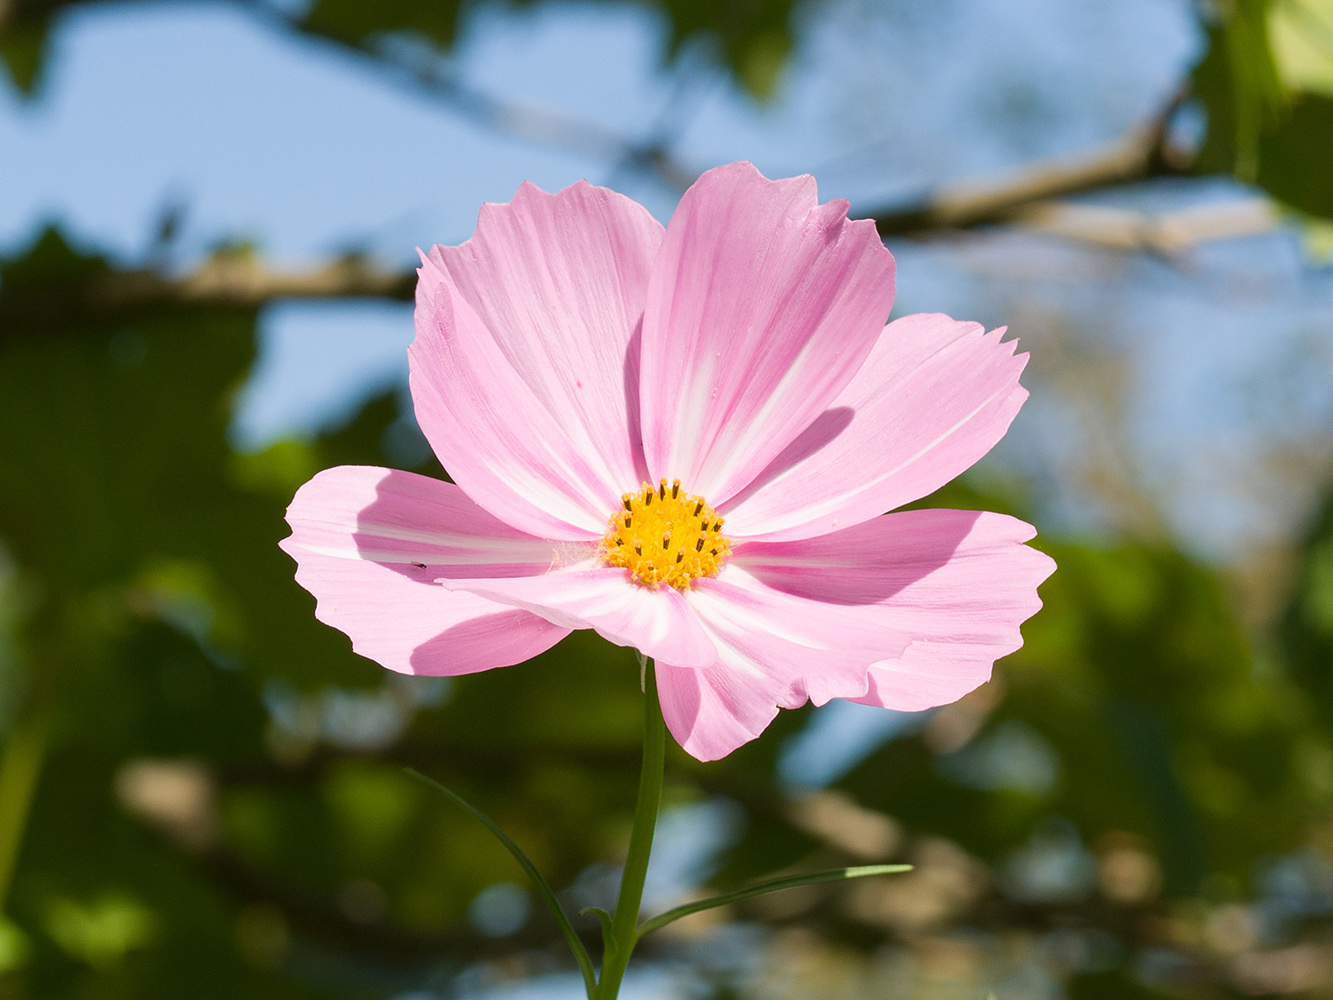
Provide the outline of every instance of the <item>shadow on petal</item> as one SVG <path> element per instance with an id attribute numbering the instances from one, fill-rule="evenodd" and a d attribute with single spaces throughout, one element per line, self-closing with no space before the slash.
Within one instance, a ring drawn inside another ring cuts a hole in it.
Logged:
<path id="1" fill-rule="evenodd" d="M 409 660 L 413 673 L 421 676 L 452 675 L 518 664 L 544 651 L 552 645 L 551 636 L 567 634 L 568 630 L 550 624 L 523 610 L 500 608 L 494 613 L 462 621 L 417 647 L 412 653 Z M 475 671 L 459 671 L 455 665 L 460 661 L 477 660 Z M 485 658 L 469 656 L 475 647 L 485 651 Z"/>
<path id="2" fill-rule="evenodd" d="M 556 544 L 513 528 L 477 505 L 457 485 L 407 472 L 380 469 L 381 477 L 374 487 L 374 498 L 356 512 L 356 528 L 350 535 L 361 558 L 373 561 L 415 582 L 429 584 L 444 576 L 452 579 L 527 576 L 548 572 L 556 558 Z"/>
<path id="3" fill-rule="evenodd" d="M 733 561 L 761 582 L 778 591 L 813 600 L 851 606 L 877 604 L 887 600 L 947 565 L 982 517 L 984 512 L 923 510 L 892 513 L 822 536 L 790 542 L 742 542 L 733 546 Z"/>
<path id="4" fill-rule="evenodd" d="M 727 508 L 738 504 L 789 469 L 817 453 L 838 437 L 852 422 L 855 412 L 851 407 L 830 407 L 822 413 L 790 444 L 781 452 L 741 491 L 722 505 L 724 516 Z"/>
<path id="5" fill-rule="evenodd" d="M 626 402 L 627 428 L 631 456 L 638 481 L 625 484 L 624 489 L 629 492 L 638 487 L 640 482 L 648 482 L 651 478 L 646 461 L 642 437 L 642 419 L 640 409 L 640 392 L 641 350 L 643 327 L 643 319 L 641 315 L 627 344 L 623 366 L 623 386 Z"/>

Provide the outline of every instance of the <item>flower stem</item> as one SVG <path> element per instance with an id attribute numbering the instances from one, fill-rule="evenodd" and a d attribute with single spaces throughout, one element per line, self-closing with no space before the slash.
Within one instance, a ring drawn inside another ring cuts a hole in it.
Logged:
<path id="1" fill-rule="evenodd" d="M 651 660 L 643 660 L 644 714 L 644 749 L 638 797 L 629 848 L 596 993 L 596 1000 L 616 1000 L 623 977 L 638 936 L 637 927 L 644 885 L 660 803 L 664 775 L 665 727 L 658 696 L 654 666 Z"/>

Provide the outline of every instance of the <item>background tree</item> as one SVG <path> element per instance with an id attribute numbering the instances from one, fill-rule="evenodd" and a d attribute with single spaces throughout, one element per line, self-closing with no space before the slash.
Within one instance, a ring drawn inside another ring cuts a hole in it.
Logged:
<path id="1" fill-rule="evenodd" d="M 0 264 L 0 968 L 0 997 L 447 997 L 566 970 L 558 934 L 486 831 L 401 772 L 408 765 L 443 780 L 500 821 L 577 906 L 604 904 L 626 839 L 638 764 L 638 673 L 631 654 L 580 632 L 524 666 L 452 681 L 384 676 L 317 621 L 277 544 L 290 495 L 317 469 L 341 463 L 385 464 L 440 475 L 394 391 L 373 397 L 345 425 L 252 451 L 229 438 L 235 395 L 255 364 L 257 316 L 274 300 L 411 297 L 413 275 L 354 253 L 309 269 L 278 269 L 244 246 L 229 246 L 185 269 L 112 259 L 46 229 Z M 1015 304 L 1052 359 L 1035 376 L 1075 431 L 1087 493 L 1109 513 L 1095 541 L 1064 517 L 1048 474 L 1011 460 L 921 504 L 1007 510 L 1036 521 L 1062 570 L 1042 588 L 1046 607 L 991 683 L 954 706 L 913 718 L 841 772 L 793 777 L 793 751 L 824 733 L 818 713 L 785 713 L 764 737 L 715 765 L 672 756 L 667 800 L 699 864 L 676 878 L 722 888 L 771 870 L 909 859 L 918 869 L 903 879 L 796 891 L 682 925 L 649 955 L 703 995 L 777 997 L 889 995 L 1132 997 L 1321 994 L 1333 990 L 1333 709 L 1333 500 L 1294 508 L 1290 545 L 1263 563 L 1207 561 L 1177 535 L 1118 424 L 1114 359 L 1060 340 L 1058 323 Z M 1333 12 L 1326 0 L 1241 0 L 1197 7 L 1205 49 L 1158 114 L 1111 148 L 868 209 L 898 253 L 966 252 L 959 230 L 983 240 L 1036 231 L 1149 257 L 1280 223 L 1314 235 L 1333 212 Z M 671 193 L 698 173 L 679 153 L 672 114 L 629 136 L 552 108 L 517 107 L 455 72 L 447 55 L 478 8 L 460 3 L 238 4 L 276 33 L 340 48 L 478 126 L 575 151 Z M 650 5 L 666 24 L 664 59 L 683 79 L 720 71 L 757 101 L 768 100 L 826 4 L 669 2 Z M 40 94 L 48 35 L 79 3 L 15 0 L 0 6 L 0 53 L 18 93 Z M 1094 200 L 1147 190 L 1167 177 L 1183 199 L 1221 175 L 1254 186 L 1263 210 L 1148 211 Z M 1327 440 L 1308 444 L 1305 478 L 1328 465 Z"/>

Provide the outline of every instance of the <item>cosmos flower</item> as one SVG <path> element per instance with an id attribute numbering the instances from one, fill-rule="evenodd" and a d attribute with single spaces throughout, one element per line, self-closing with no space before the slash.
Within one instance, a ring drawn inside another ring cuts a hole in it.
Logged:
<path id="1" fill-rule="evenodd" d="M 525 183 L 510 203 L 484 205 L 474 237 L 459 247 L 434 247 L 420 267 L 409 379 L 418 423 L 454 483 L 383 468 L 343 467 L 323 471 L 299 490 L 287 514 L 293 532 L 281 545 L 298 562 L 297 581 L 317 597 L 316 617 L 349 635 L 357 652 L 396 672 L 453 676 L 519 663 L 584 627 L 655 659 L 663 715 L 676 740 L 697 759 L 717 759 L 761 733 L 780 709 L 838 699 L 913 711 L 952 702 L 988 679 L 994 660 L 1022 645 L 1018 626 L 1041 606 L 1035 589 L 1055 565 L 1025 543 L 1035 530 L 1010 516 L 973 511 L 921 510 L 885 513 L 933 492 L 981 458 L 1004 433 L 1027 394 L 1017 381 L 1027 359 L 997 332 L 939 315 L 913 315 L 886 325 L 894 294 L 895 262 L 869 221 L 849 221 L 843 200 L 820 205 L 812 177 L 768 181 L 746 162 L 708 171 L 687 191 L 665 230 L 634 200 L 582 182 L 551 195 Z"/>

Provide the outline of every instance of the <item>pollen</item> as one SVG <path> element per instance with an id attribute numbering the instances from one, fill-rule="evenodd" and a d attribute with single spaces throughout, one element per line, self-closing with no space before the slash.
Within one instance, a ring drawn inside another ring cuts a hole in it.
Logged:
<path id="1" fill-rule="evenodd" d="M 637 492 L 622 495 L 620 508 L 608 519 L 609 528 L 600 545 L 600 554 L 606 564 L 629 569 L 635 580 L 654 589 L 666 584 L 681 590 L 689 589 L 694 579 L 715 575 L 730 552 L 730 542 L 721 532 L 724 522 L 701 496 L 685 494 L 678 479 L 669 483 L 663 478 L 656 487 L 645 482 Z"/>

